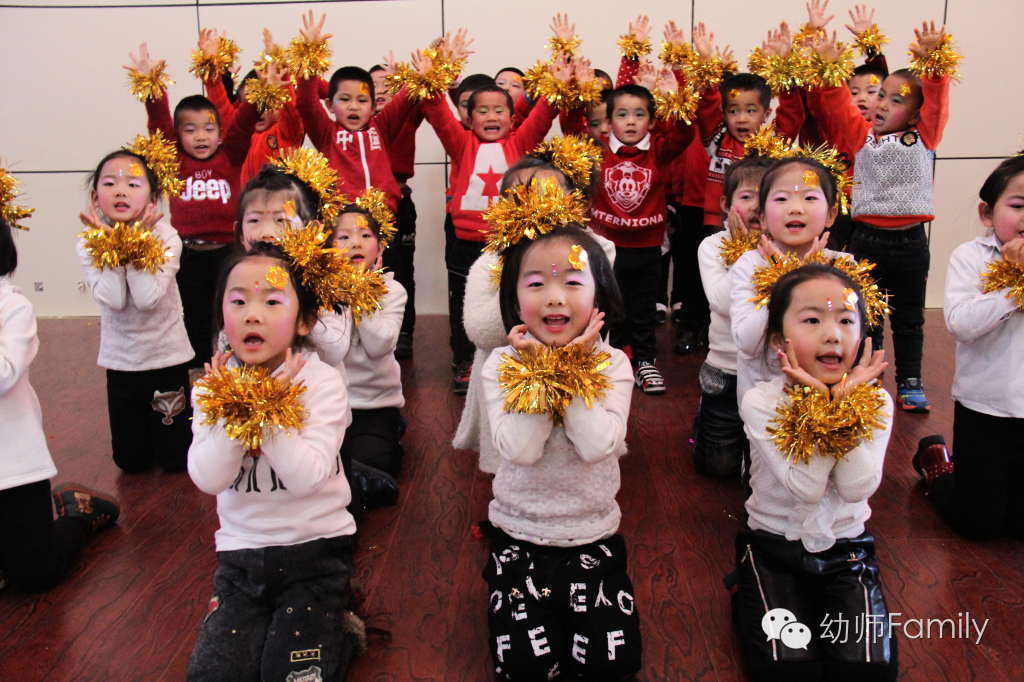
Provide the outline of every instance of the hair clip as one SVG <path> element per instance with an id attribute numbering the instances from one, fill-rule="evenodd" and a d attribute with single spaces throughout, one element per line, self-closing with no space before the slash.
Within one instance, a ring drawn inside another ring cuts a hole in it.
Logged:
<path id="1" fill-rule="evenodd" d="M 572 244 L 570 248 L 568 256 L 568 262 L 572 270 L 581 271 L 585 269 L 588 263 L 589 257 L 587 252 L 583 250 L 581 246 L 577 244 Z"/>
<path id="2" fill-rule="evenodd" d="M 283 290 L 287 286 L 288 280 L 288 274 L 282 267 L 274 265 L 269 268 L 268 269 L 265 276 L 267 282 L 275 289 Z"/>

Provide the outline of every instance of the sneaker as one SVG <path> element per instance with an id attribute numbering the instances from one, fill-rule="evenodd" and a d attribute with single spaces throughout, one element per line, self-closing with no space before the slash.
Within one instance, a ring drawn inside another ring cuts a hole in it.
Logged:
<path id="1" fill-rule="evenodd" d="M 412 334 L 405 332 L 400 332 L 394 354 L 396 359 L 406 359 L 412 356 L 413 352 L 413 341 Z"/>
<path id="2" fill-rule="evenodd" d="M 664 393 L 666 389 L 662 375 L 653 362 L 647 361 L 640 361 L 637 366 L 635 373 L 635 381 L 637 385 L 643 393 L 651 395 Z"/>
<path id="3" fill-rule="evenodd" d="M 924 392 L 922 383 L 920 378 L 909 378 L 897 383 L 898 398 L 901 408 L 905 411 L 916 413 L 926 413 L 930 411 L 930 404 Z"/>
<path id="4" fill-rule="evenodd" d="M 655 321 L 658 326 L 664 324 L 667 320 L 668 312 L 668 308 L 665 304 L 661 303 L 656 303 Z"/>
<path id="5" fill-rule="evenodd" d="M 91 531 L 95 533 L 114 524 L 119 516 L 119 507 L 117 503 L 83 486 L 72 483 L 64 483 L 52 491 L 58 517 L 77 517 L 85 519 L 89 523 Z"/>
<path id="6" fill-rule="evenodd" d="M 451 385 L 452 392 L 456 394 L 464 394 L 468 392 L 472 369 L 472 361 L 464 361 L 456 365 L 454 369 L 454 374 Z"/>
<path id="7" fill-rule="evenodd" d="M 912 460 L 912 465 L 916 472 L 927 482 L 933 481 L 936 477 L 954 472 L 953 463 L 950 457 L 943 437 L 938 434 L 922 438 L 919 442 L 918 448 Z"/>

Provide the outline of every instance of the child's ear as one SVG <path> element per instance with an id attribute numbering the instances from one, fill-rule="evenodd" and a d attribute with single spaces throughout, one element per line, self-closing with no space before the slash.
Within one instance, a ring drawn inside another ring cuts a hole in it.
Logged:
<path id="1" fill-rule="evenodd" d="M 727 204 L 726 197 L 724 195 L 720 197 L 720 209 L 722 214 L 726 216 L 729 212 L 729 208 Z"/>
<path id="2" fill-rule="evenodd" d="M 785 352 L 785 345 L 783 335 L 777 332 L 773 332 L 770 336 L 768 340 L 771 347 L 775 350 Z"/>
<path id="3" fill-rule="evenodd" d="M 829 210 L 826 219 L 825 225 L 826 229 L 830 228 L 834 223 L 838 215 L 839 208 L 838 205 L 833 205 Z"/>
<path id="4" fill-rule="evenodd" d="M 994 228 L 994 225 L 991 206 L 987 203 L 981 200 L 978 205 L 978 211 L 979 217 L 983 225 L 988 228 Z"/>
<path id="5" fill-rule="evenodd" d="M 316 317 L 312 323 L 300 316 L 296 325 L 296 335 L 302 337 L 308 336 L 311 332 L 312 327 L 316 322 Z"/>

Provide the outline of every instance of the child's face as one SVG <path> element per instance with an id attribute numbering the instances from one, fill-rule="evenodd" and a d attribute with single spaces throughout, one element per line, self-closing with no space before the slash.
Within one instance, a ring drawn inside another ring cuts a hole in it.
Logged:
<path id="1" fill-rule="evenodd" d="M 603 102 L 589 109 L 587 120 L 587 132 L 590 137 L 597 141 L 609 133 L 610 128 L 607 116 L 607 107 Z"/>
<path id="2" fill-rule="evenodd" d="M 494 142 L 502 139 L 507 136 L 511 128 L 512 121 L 507 99 L 503 94 L 495 92 L 484 92 L 478 94 L 474 100 L 474 109 L 470 114 L 470 123 L 471 129 L 480 140 L 486 142 Z"/>
<path id="3" fill-rule="evenodd" d="M 365 216 L 359 213 L 344 213 L 339 217 L 333 243 L 334 247 L 346 250 L 346 257 L 355 265 L 360 266 L 366 269 L 374 266 L 381 251 L 381 245 Z"/>
<path id="4" fill-rule="evenodd" d="M 762 215 L 762 226 L 769 234 L 780 250 L 804 256 L 814 242 L 835 219 L 836 209 L 829 205 L 817 174 L 807 166 L 797 163 L 787 165 L 774 177 Z"/>
<path id="5" fill-rule="evenodd" d="M 249 250 L 255 242 L 274 242 L 290 224 L 291 219 L 297 219 L 296 212 L 298 197 L 293 190 L 281 190 L 273 191 L 257 189 L 246 193 L 244 198 L 245 204 L 241 228 L 242 237 L 241 242 L 244 249 Z M 291 212 L 286 204 L 290 201 Z"/>
<path id="6" fill-rule="evenodd" d="M 727 93 L 723 105 L 724 120 L 729 134 L 742 143 L 763 124 L 770 113 L 770 109 L 763 106 L 760 100 L 760 93 L 755 90 L 743 90 L 733 89 Z"/>
<path id="7" fill-rule="evenodd" d="M 278 121 L 280 114 L 280 110 L 268 110 L 261 114 L 254 127 L 255 132 L 262 132 L 268 129 Z M 239 101 L 245 98 L 245 85 L 238 90 Z"/>
<path id="8" fill-rule="evenodd" d="M 759 195 L 759 185 L 749 180 L 743 180 L 733 192 L 728 205 L 725 204 L 725 200 L 723 196 L 723 213 L 736 212 L 743 220 L 748 229 L 761 229 L 758 207 Z"/>
<path id="9" fill-rule="evenodd" d="M 129 222 L 139 218 L 147 207 L 153 204 L 152 191 L 147 178 L 145 170 L 137 159 L 119 156 L 108 160 L 101 169 L 92 196 L 93 207 L 113 222 Z"/>
<path id="10" fill-rule="evenodd" d="M 827 276 L 804 281 L 792 289 L 790 303 L 783 316 L 783 335 L 791 344 L 800 367 L 829 387 L 837 384 L 852 366 L 861 342 L 861 326 L 854 293 L 835 277 Z"/>
<path id="11" fill-rule="evenodd" d="M 346 80 L 340 82 L 331 102 L 330 106 L 337 122 L 350 132 L 358 131 L 365 127 L 374 112 L 374 103 L 371 97 L 369 88 L 365 82 L 353 80 Z"/>
<path id="12" fill-rule="evenodd" d="M 214 112 L 209 110 L 186 110 L 179 112 L 176 127 L 176 132 L 183 149 L 188 156 L 200 160 L 205 160 L 213 156 L 218 149 L 221 142 L 221 129 Z"/>
<path id="13" fill-rule="evenodd" d="M 642 140 L 648 134 L 651 122 L 647 99 L 628 94 L 616 96 L 614 104 L 610 124 L 612 134 L 621 142 L 628 145 L 634 145 Z"/>
<path id="14" fill-rule="evenodd" d="M 524 84 L 522 76 L 515 72 L 511 71 L 501 71 L 494 80 L 496 85 L 509 93 L 513 97 L 513 102 L 517 102 L 523 97 L 524 91 Z"/>
<path id="15" fill-rule="evenodd" d="M 1024 172 L 1013 177 L 992 208 L 982 201 L 979 206 L 979 211 L 982 223 L 987 227 L 993 229 L 998 240 L 1004 244 L 1016 238 L 1024 238 Z"/>
<path id="16" fill-rule="evenodd" d="M 866 121 L 870 123 L 874 121 L 875 110 L 878 103 L 878 97 L 882 82 L 876 74 L 863 74 L 850 79 L 848 86 L 852 100 Z"/>
<path id="17" fill-rule="evenodd" d="M 287 350 L 292 347 L 297 336 L 306 336 L 309 332 L 308 325 L 300 319 L 297 294 L 289 276 L 283 289 L 276 288 L 269 280 L 277 281 L 270 268 L 281 268 L 286 273 L 283 262 L 273 258 L 260 256 L 247 258 L 236 265 L 228 275 L 222 306 L 225 334 L 236 358 L 247 365 L 259 365 L 272 372 L 284 361 Z"/>
<path id="18" fill-rule="evenodd" d="M 471 120 L 470 113 L 468 108 L 469 104 L 469 100 L 473 94 L 473 90 L 467 90 L 458 95 L 458 110 L 460 121 L 465 129 L 471 129 Z"/>
<path id="19" fill-rule="evenodd" d="M 552 180 L 566 192 L 570 191 L 569 185 L 565 175 L 559 171 L 546 168 L 526 168 L 514 172 L 508 179 L 506 184 L 508 189 L 531 182 L 534 182 L 539 192 L 543 192 L 548 183 L 544 181 Z"/>
<path id="20" fill-rule="evenodd" d="M 877 135 L 881 135 L 906 130 L 918 122 L 922 96 L 919 88 L 903 77 L 898 75 L 890 75 L 883 83 L 880 91 L 873 122 L 873 132 Z"/>
<path id="21" fill-rule="evenodd" d="M 387 85 L 384 71 L 380 70 L 372 73 L 371 75 L 374 85 L 375 95 L 374 108 L 375 112 L 379 112 L 391 101 L 392 97 Z"/>
<path id="22" fill-rule="evenodd" d="M 523 256 L 517 283 L 517 299 L 519 316 L 531 334 L 542 343 L 549 346 L 564 346 L 580 335 L 586 327 L 595 306 L 596 286 L 589 265 L 585 263 L 586 251 L 580 248 L 580 257 L 584 259 L 583 270 L 573 270 L 569 260 L 572 245 L 567 240 L 555 238 L 532 244 Z"/>

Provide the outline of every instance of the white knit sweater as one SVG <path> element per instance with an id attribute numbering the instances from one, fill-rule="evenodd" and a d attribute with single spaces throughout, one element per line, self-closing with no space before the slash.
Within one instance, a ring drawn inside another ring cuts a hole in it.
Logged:
<path id="1" fill-rule="evenodd" d="M 364 410 L 391 407 L 401 408 L 404 404 L 401 380 L 401 368 L 394 356 L 408 295 L 403 286 L 394 279 L 393 273 L 387 272 L 384 277 L 388 290 L 380 302 L 381 309 L 362 318 L 359 324 L 352 327 L 351 342 L 344 359 L 348 380 L 350 406 L 354 410 Z"/>
<path id="2" fill-rule="evenodd" d="M 723 240 L 730 235 L 727 230 L 722 230 L 705 238 L 699 245 L 697 255 L 701 279 L 710 309 L 709 346 L 706 362 L 711 366 L 731 374 L 736 374 L 736 346 L 732 336 L 730 315 L 731 293 L 730 267 L 725 264 L 720 255 L 720 251 Z"/>

